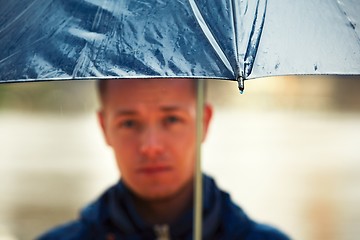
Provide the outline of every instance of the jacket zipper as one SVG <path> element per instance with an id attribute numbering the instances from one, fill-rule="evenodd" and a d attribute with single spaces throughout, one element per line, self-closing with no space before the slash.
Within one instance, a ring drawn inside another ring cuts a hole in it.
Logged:
<path id="1" fill-rule="evenodd" d="M 165 224 L 163 225 L 155 225 L 154 227 L 154 231 L 156 236 L 156 240 L 170 240 L 170 237 L 169 226 Z"/>

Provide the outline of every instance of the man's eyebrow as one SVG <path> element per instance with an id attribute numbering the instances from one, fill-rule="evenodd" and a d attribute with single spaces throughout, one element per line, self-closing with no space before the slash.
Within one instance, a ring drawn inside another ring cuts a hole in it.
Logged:
<path id="1" fill-rule="evenodd" d="M 137 112 L 133 110 L 121 109 L 119 110 L 117 110 L 115 114 L 117 116 L 132 116 L 137 114 Z"/>
<path id="2" fill-rule="evenodd" d="M 179 106 L 164 106 L 160 107 L 161 110 L 166 112 L 175 111 L 182 110 L 183 108 Z"/>

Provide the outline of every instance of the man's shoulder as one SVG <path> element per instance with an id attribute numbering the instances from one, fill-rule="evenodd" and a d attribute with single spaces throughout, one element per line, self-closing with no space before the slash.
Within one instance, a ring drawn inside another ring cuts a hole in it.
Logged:
<path id="1" fill-rule="evenodd" d="M 79 221 L 73 221 L 59 226 L 47 232 L 38 238 L 36 239 L 41 240 L 72 240 L 83 239 L 83 237 L 85 237 L 86 233 L 83 224 Z M 85 238 L 88 239 L 90 238 Z"/>
<path id="2" fill-rule="evenodd" d="M 259 223 L 250 218 L 241 207 L 237 204 L 233 202 L 230 196 L 226 191 L 220 190 L 221 196 L 221 201 L 222 215 L 221 220 L 225 236 L 227 236 L 226 239 L 235 239 L 258 240 L 289 240 L 290 238 L 285 234 L 276 228 L 272 226 L 264 224 Z M 214 183 L 213 188 L 218 188 Z"/>
<path id="3" fill-rule="evenodd" d="M 223 223 L 226 224 L 225 229 L 227 229 L 228 233 L 227 235 L 231 238 L 233 236 L 237 236 L 241 239 L 252 240 L 289 240 L 290 238 L 280 230 L 270 225 L 264 224 L 257 222 L 252 219 L 238 206 L 235 204 L 229 208 L 231 209 L 226 210 L 232 212 L 223 218 Z"/>
<path id="4" fill-rule="evenodd" d="M 289 240 L 290 238 L 285 234 L 276 228 L 272 226 L 253 222 L 252 226 L 247 236 L 246 240 Z"/>
<path id="5" fill-rule="evenodd" d="M 103 232 L 103 223 L 106 219 L 107 209 L 106 203 L 109 192 L 115 187 L 113 186 L 108 189 L 97 199 L 82 209 L 82 210 L 78 219 L 69 222 L 58 226 L 50 230 L 39 237 L 38 240 L 55 240 L 59 239 L 64 240 L 93 239 L 95 235 Z"/>
<path id="6" fill-rule="evenodd" d="M 237 205 L 233 205 L 229 210 L 232 212 L 224 218 L 223 216 L 223 224 L 227 225 L 223 227 L 229 232 L 226 234 L 230 239 L 234 236 L 238 236 L 240 239 L 253 240 L 289 240 L 290 238 L 280 230 L 270 225 L 264 224 L 257 222 L 252 219 Z"/>

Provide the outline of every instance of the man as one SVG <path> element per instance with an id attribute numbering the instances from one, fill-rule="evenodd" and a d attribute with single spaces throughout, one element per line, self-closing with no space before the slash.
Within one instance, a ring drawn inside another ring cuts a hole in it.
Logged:
<path id="1" fill-rule="evenodd" d="M 184 79 L 144 79 L 140 80 L 110 80 L 100 82 L 99 88 L 101 107 L 98 113 L 98 118 L 107 143 L 113 150 L 122 179 L 114 186 L 109 189 L 97 200 L 83 210 L 80 219 L 57 228 L 44 235 L 39 239 L 106 239 L 110 240 L 119 239 L 192 239 L 192 218 L 193 188 L 196 146 L 196 104 L 195 81 Z M 284 235 L 271 227 L 255 223 L 247 217 L 243 211 L 232 202 L 228 194 L 220 190 L 211 178 L 204 175 L 203 179 L 204 183 L 203 230 L 203 239 L 244 239 L 248 240 L 273 239 L 289 239 Z M 205 138 L 212 115 L 212 109 L 209 104 L 205 104 L 202 122 Z"/>

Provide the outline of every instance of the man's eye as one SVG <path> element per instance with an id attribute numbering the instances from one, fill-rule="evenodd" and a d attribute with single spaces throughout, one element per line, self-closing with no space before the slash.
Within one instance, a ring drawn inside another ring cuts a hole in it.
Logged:
<path id="1" fill-rule="evenodd" d="M 167 124 L 171 124 L 181 122 L 181 119 L 179 117 L 175 116 L 169 116 L 165 118 L 165 123 Z"/>
<path id="2" fill-rule="evenodd" d="M 120 124 L 120 127 L 125 128 L 132 128 L 136 127 L 136 121 L 134 120 L 124 120 L 126 121 L 122 121 Z"/>

